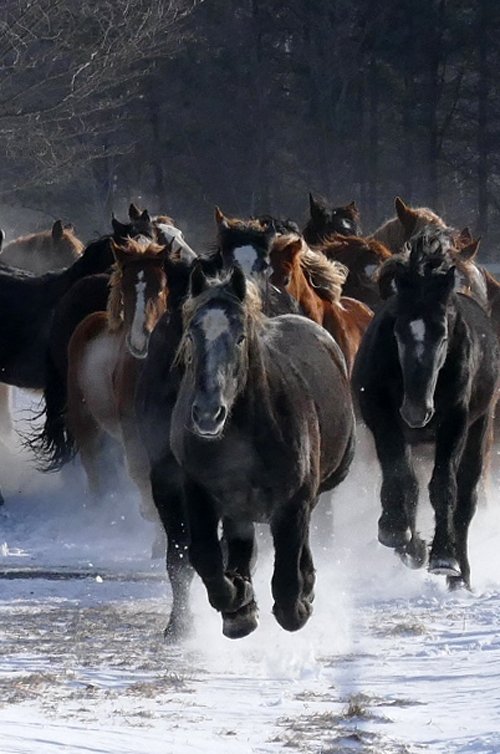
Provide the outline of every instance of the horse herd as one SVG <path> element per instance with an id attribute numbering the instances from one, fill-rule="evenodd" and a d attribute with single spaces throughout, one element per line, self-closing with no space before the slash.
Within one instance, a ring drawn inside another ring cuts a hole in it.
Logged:
<path id="1" fill-rule="evenodd" d="M 3 248 L 0 267 L 0 375 L 4 384 L 44 390 L 43 427 L 27 440 L 44 470 L 58 470 L 79 452 L 92 498 L 100 505 L 115 487 L 122 460 L 140 493 L 142 515 L 157 524 L 156 553 L 167 551 L 167 570 L 174 598 L 165 636 L 177 641 L 190 631 L 189 589 L 195 571 L 202 579 L 211 605 L 221 614 L 225 636 L 244 637 L 257 627 L 258 611 L 251 579 L 256 560 L 255 523 L 269 523 L 275 552 L 272 586 L 274 618 L 288 631 L 300 630 L 312 613 L 315 573 L 309 540 L 310 518 L 322 492 L 334 489 L 347 475 L 355 452 L 356 426 L 366 425 L 373 436 L 382 478 L 378 541 L 397 552 L 405 564 L 446 575 L 450 588 L 471 587 L 467 539 L 486 453 L 493 440 L 499 359 L 500 283 L 476 262 L 478 243 L 466 229 L 458 233 L 428 208 L 413 208 L 396 198 L 396 215 L 367 238 L 361 235 L 357 205 L 334 207 L 310 195 L 310 218 L 302 232 L 294 222 L 266 215 L 245 220 L 227 217 L 216 207 L 216 238 L 212 248 L 197 255 L 168 216 L 153 216 L 131 204 L 127 224 L 112 218 L 113 233 L 82 247 L 72 228 L 57 221 L 50 232 L 21 238 Z M 435 461 L 428 492 L 435 516 L 435 532 L 430 546 L 420 537 L 416 523 L 419 487 L 412 461 L 412 447 L 419 443 L 435 443 Z"/>

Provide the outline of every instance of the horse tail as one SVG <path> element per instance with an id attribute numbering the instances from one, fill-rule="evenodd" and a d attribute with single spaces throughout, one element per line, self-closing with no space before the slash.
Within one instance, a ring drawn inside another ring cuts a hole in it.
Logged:
<path id="1" fill-rule="evenodd" d="M 45 472 L 53 472 L 58 471 L 76 456 L 77 450 L 74 439 L 66 424 L 67 390 L 67 382 L 49 354 L 47 361 L 46 386 L 44 390 L 44 408 L 39 416 L 44 416 L 43 429 L 34 432 L 28 440 L 27 444 L 35 456 L 38 469 Z"/>

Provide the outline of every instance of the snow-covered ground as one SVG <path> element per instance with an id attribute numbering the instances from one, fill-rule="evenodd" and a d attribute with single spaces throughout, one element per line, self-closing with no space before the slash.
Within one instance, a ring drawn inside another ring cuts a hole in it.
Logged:
<path id="1" fill-rule="evenodd" d="M 209 606 L 200 583 L 192 588 L 196 617 L 193 637 L 182 646 L 166 646 L 161 638 L 171 600 L 162 562 L 150 560 L 153 529 L 138 516 L 134 494 L 125 495 L 94 511 L 82 493 L 83 479 L 77 468 L 53 477 L 35 473 L 24 454 L 3 451 L 0 456 L 6 505 L 0 509 L 0 749 L 0 754 L 191 754 L 269 754 L 283 751 L 325 754 L 411 754 L 424 751 L 434 754 L 500 754 L 500 496 L 478 511 L 472 527 L 470 547 L 474 593 L 448 594 L 443 579 L 406 569 L 394 555 L 376 542 L 378 471 L 358 460 L 350 477 L 333 497 L 333 538 L 316 537 L 317 591 L 313 616 L 303 631 L 287 635 L 271 616 L 270 581 L 272 554 L 266 528 L 261 528 L 261 549 L 255 582 L 260 608 L 260 626 L 251 636 L 235 642 L 222 637 L 219 617 Z M 428 530 L 433 520 L 425 504 L 421 527 Z"/>

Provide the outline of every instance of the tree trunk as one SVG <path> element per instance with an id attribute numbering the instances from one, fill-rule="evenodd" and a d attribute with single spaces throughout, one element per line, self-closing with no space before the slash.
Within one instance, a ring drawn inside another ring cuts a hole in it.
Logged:
<path id="1" fill-rule="evenodd" d="M 489 172 L 488 159 L 489 155 L 488 132 L 487 134 L 488 118 L 489 70 L 487 58 L 488 38 L 488 10 L 489 0 L 479 0 L 477 7 L 478 70 L 478 109 L 477 142 L 478 161 L 477 166 L 477 185 L 478 217 L 477 228 L 480 235 L 488 233 L 489 198 L 488 194 Z"/>

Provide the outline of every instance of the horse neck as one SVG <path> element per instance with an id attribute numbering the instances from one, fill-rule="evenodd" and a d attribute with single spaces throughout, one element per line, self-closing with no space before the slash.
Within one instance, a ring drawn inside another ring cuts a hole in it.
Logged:
<path id="1" fill-rule="evenodd" d="M 334 338 L 343 353 L 347 365 L 348 373 L 351 374 L 355 356 L 361 340 L 360 334 L 357 327 L 353 327 L 351 320 L 352 318 L 351 314 L 348 310 L 344 310 L 341 303 L 328 302 L 324 301 L 324 315 L 322 324 L 325 328 Z"/>
<path id="2" fill-rule="evenodd" d="M 290 282 L 286 289 L 288 293 L 296 299 L 299 303 L 305 316 L 319 324 L 323 324 L 323 303 L 320 297 L 313 290 L 302 268 L 294 266 L 292 276 Z"/>
<path id="3" fill-rule="evenodd" d="M 106 272 L 114 261 L 111 250 L 110 239 L 106 238 L 90 243 L 81 256 L 69 267 L 64 270 L 64 276 L 69 281 L 69 285 L 88 275 Z"/>

